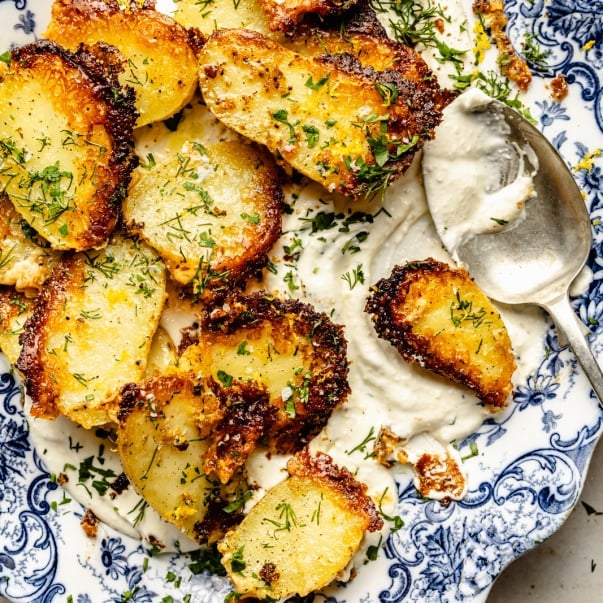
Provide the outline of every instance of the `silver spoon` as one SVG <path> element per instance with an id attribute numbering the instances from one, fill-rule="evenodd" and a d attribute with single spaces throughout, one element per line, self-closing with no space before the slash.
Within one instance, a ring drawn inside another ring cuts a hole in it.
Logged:
<path id="1" fill-rule="evenodd" d="M 497 220 L 489 232 L 465 232 L 450 251 L 456 259 L 465 265 L 476 282 L 489 297 L 507 304 L 536 304 L 547 311 L 560 331 L 575 354 L 599 399 L 603 403 L 603 373 L 585 337 L 586 326 L 580 321 L 570 305 L 568 290 L 588 258 L 592 242 L 590 219 L 581 193 L 564 161 L 545 137 L 525 119 L 504 104 L 488 98 L 469 109 L 469 113 L 474 112 L 474 126 L 478 129 L 468 136 L 463 149 L 462 136 L 457 136 L 451 154 L 479 152 L 479 145 L 491 136 L 493 124 L 500 125 L 505 136 L 504 151 L 488 149 L 486 155 L 497 160 L 491 167 L 502 190 L 516 179 L 520 170 L 529 171 L 533 182 L 533 193 L 522 205 L 521 211 L 506 224 L 504 220 Z M 425 151 L 423 169 L 428 201 L 436 229 L 445 243 L 451 229 L 440 211 L 441 204 L 435 202 L 435 196 L 447 186 L 445 177 L 437 174 L 437 165 L 430 161 L 428 146 Z M 452 201 L 462 186 L 448 194 Z M 490 180 L 490 194 L 497 194 Z M 476 137 L 480 131 L 483 137 L 481 142 Z M 468 201 L 457 197 L 458 204 Z"/>

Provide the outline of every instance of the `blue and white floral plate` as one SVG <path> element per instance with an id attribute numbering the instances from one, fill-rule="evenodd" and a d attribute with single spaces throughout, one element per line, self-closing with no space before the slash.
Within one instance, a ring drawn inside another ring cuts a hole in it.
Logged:
<path id="1" fill-rule="evenodd" d="M 400 487 L 398 512 L 405 525 L 389 538 L 379 559 L 349 585 L 315 597 L 313 601 L 335 603 L 485 601 L 492 582 L 509 563 L 557 531 L 578 500 L 593 449 L 601 433 L 603 413 L 570 352 L 559 348 L 553 328 L 542 343 L 542 360 L 532 375 L 517 387 L 510 407 L 496 419 L 488 420 L 473 437 L 481 454 L 467 461 L 470 478 L 469 492 L 464 500 L 447 506 L 420 498 L 412 487 Z M 20 398 L 20 387 L 0 357 L 0 594 L 12 602 L 45 602 L 101 603 L 177 601 L 197 603 L 221 603 L 230 589 L 226 581 L 201 569 L 197 559 L 188 555 L 150 555 L 139 543 L 101 524 L 97 538 L 86 538 L 79 523 L 85 510 L 69 498 L 46 471 L 30 441 Z M 603 137 L 603 3 L 599 0 L 506 0 L 510 38 L 519 51 L 529 37 L 547 52 L 546 65 L 533 65 L 537 76 L 529 104 L 532 116 L 571 167 L 591 210 L 594 240 L 590 264 L 594 276 L 587 291 L 575 303 L 582 320 L 594 329 L 593 344 L 596 353 L 603 349 L 603 159 L 599 151 Z M 49 18 L 50 0 L 0 0 L 0 51 L 35 39 Z M 553 77 L 563 73 L 569 85 L 569 95 L 561 104 L 551 100 L 549 87 Z"/>

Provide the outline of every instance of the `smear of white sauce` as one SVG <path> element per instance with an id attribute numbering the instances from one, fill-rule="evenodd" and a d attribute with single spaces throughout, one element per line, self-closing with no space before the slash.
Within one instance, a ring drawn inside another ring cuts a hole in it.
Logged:
<path id="1" fill-rule="evenodd" d="M 472 235 L 498 231 L 522 217 L 525 204 L 533 194 L 533 175 L 538 165 L 534 152 L 528 145 L 521 147 L 509 140 L 510 128 L 501 114 L 491 111 L 480 111 L 487 105 L 492 105 L 492 99 L 478 89 L 471 89 L 457 98 L 444 110 L 442 123 L 437 128 L 435 138 L 425 145 L 423 163 L 424 184 L 431 212 L 440 238 L 455 259 L 457 249 Z"/>

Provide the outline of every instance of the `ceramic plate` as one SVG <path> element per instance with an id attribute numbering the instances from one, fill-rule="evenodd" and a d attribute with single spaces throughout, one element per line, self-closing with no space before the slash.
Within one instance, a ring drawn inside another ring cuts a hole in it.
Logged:
<path id="1" fill-rule="evenodd" d="M 561 526 L 579 497 L 592 452 L 601 431 L 602 414 L 589 386 L 568 350 L 560 350 L 554 329 L 550 328 L 542 344 L 542 360 L 525 382 L 518 385 L 508 409 L 487 422 L 472 436 L 481 454 L 467 461 L 470 489 L 463 501 L 446 505 L 422 499 L 411 485 L 400 486 L 398 514 L 404 519 L 404 526 L 389 538 L 378 560 L 370 564 L 352 583 L 305 600 L 331 603 L 484 601 L 493 581 L 509 563 L 548 537 Z M 85 537 L 79 522 L 85 510 L 67 496 L 46 471 L 28 437 L 27 423 L 21 409 L 20 386 L 0 359 L 0 593 L 12 602 L 63 601 L 86 603 L 180 601 L 198 603 L 222 602 L 230 589 L 225 579 L 209 574 L 195 555 L 150 556 L 140 543 L 102 525 L 95 540 Z M 508 32 L 516 49 L 525 48 L 526 40 L 536 41 L 547 57 L 533 66 L 536 77 L 527 100 L 532 116 L 572 169 L 591 210 L 594 240 L 590 263 L 593 277 L 586 291 L 574 300 L 577 313 L 594 330 L 593 345 L 597 353 L 603 346 L 599 325 L 603 322 L 603 158 L 598 155 L 603 128 L 603 40 L 600 29 L 603 13 L 603 3 L 590 0 L 505 1 L 509 22 Z M 0 49 L 34 40 L 48 19 L 50 1 L 0 0 Z M 550 98 L 551 79 L 562 73 L 569 85 L 569 95 L 559 104 Z"/>

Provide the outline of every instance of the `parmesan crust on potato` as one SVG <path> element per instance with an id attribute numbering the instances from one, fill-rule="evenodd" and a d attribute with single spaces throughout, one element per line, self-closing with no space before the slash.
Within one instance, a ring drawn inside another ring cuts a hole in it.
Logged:
<path id="1" fill-rule="evenodd" d="M 118 420 L 118 451 L 127 477 L 141 495 L 165 520 L 179 527 L 185 534 L 199 542 L 212 542 L 221 536 L 242 518 L 240 506 L 235 503 L 248 490 L 243 472 L 232 473 L 228 485 L 222 486 L 214 475 L 206 471 L 203 465 L 215 424 L 223 415 L 221 403 L 209 386 L 188 374 L 155 376 L 138 384 L 127 384 L 122 390 Z"/>
<path id="2" fill-rule="evenodd" d="M 249 383 L 267 392 L 274 414 L 266 416 L 270 421 L 263 435 L 269 447 L 279 453 L 290 453 L 301 449 L 324 427 L 334 409 L 345 401 L 350 390 L 347 380 L 348 366 L 346 354 L 347 347 L 342 328 L 334 324 L 326 314 L 316 312 L 312 307 L 297 300 L 282 300 L 262 292 L 232 296 L 221 306 L 214 308 L 201 321 L 201 328 L 195 330 L 187 340 L 178 364 L 179 369 L 210 377 L 225 387 Z"/>
<path id="3" fill-rule="evenodd" d="M 120 9 L 118 0 L 53 0 L 51 20 L 44 36 L 74 51 L 82 43 L 92 45 L 98 42 L 104 42 L 117 48 L 122 56 L 123 70 L 119 77 L 121 84 L 131 86 L 136 94 L 136 107 L 139 113 L 137 127 L 168 118 L 181 109 L 192 97 L 198 84 L 195 50 L 202 40 L 196 41 L 188 31 L 170 17 L 153 9 L 130 7 L 126 10 Z"/>
<path id="4" fill-rule="evenodd" d="M 363 4 L 345 16 L 337 26 L 328 28 L 324 24 L 304 27 L 296 36 L 287 38 L 285 42 L 286 47 L 307 57 L 317 59 L 325 63 L 333 63 L 344 70 L 363 73 L 367 76 L 371 75 L 383 85 L 392 84 L 398 91 L 415 109 L 414 118 L 424 121 L 424 126 L 431 129 L 437 121 L 439 113 L 457 94 L 441 87 L 425 61 L 416 50 L 389 37 L 385 29 L 372 9 Z"/>
<path id="5" fill-rule="evenodd" d="M 103 247 L 117 222 L 121 204 L 135 160 L 133 152 L 133 127 L 136 117 L 133 102 L 133 92 L 123 89 L 112 76 L 116 69 L 114 52 L 105 47 L 81 48 L 72 53 L 49 40 L 40 40 L 12 51 L 10 67 L 0 87 L 0 190 L 6 193 L 16 209 L 27 222 L 55 248 L 80 250 Z"/>
<path id="6" fill-rule="evenodd" d="M 337 192 L 356 198 L 381 191 L 410 165 L 415 154 L 425 140 L 430 138 L 440 119 L 439 97 L 432 98 L 432 85 L 402 77 L 398 72 L 381 74 L 371 70 L 351 68 L 339 59 L 330 61 L 304 56 L 257 33 L 245 30 L 219 30 L 211 35 L 200 53 L 200 88 L 210 111 L 228 126 L 257 142 L 265 145 L 280 159 L 311 179 L 321 183 L 329 192 Z M 413 94 L 416 88 L 422 89 L 426 94 Z"/>
<path id="7" fill-rule="evenodd" d="M 295 30 L 305 16 L 311 15 L 321 18 L 332 17 L 336 17 L 341 15 L 352 7 L 357 4 L 359 0 L 259 0 L 268 18 L 271 30 L 276 31 L 290 32 Z"/>
<path id="8" fill-rule="evenodd" d="M 23 373 L 26 390 L 32 401 L 32 416 L 52 419 L 61 413 L 86 428 L 116 420 L 118 391 L 124 384 L 137 381 L 143 376 L 151 343 L 165 300 L 165 268 L 155 252 L 145 244 L 117 235 L 103 250 L 64 254 L 36 301 L 32 317 L 26 322 L 21 340 L 22 348 L 16 367 Z"/>
<path id="9" fill-rule="evenodd" d="M 366 486 L 357 482 L 351 472 L 337 466 L 329 456 L 320 452 L 313 456 L 305 449 L 293 456 L 287 466 L 289 477 L 270 489 L 250 511 L 239 525 L 227 534 L 217 547 L 223 556 L 222 561 L 238 595 L 266 600 L 280 600 L 293 595 L 304 596 L 328 585 L 343 571 L 360 545 L 366 531 L 377 531 L 384 523 L 366 492 Z"/>
<path id="10" fill-rule="evenodd" d="M 365 308 L 372 318 L 377 334 L 392 344 L 407 361 L 417 363 L 471 389 L 481 401 L 495 409 L 505 406 L 513 388 L 512 378 L 516 365 L 509 336 L 500 314 L 463 268 L 455 269 L 444 263 L 430 259 L 395 267 L 390 276 L 373 285 Z"/>
<path id="11" fill-rule="evenodd" d="M 171 158 L 136 170 L 123 209 L 127 228 L 145 239 L 163 258 L 173 279 L 184 285 L 190 285 L 196 298 L 203 299 L 225 294 L 234 287 L 244 285 L 246 280 L 267 264 L 269 251 L 281 234 L 282 193 L 278 169 L 271 155 L 256 145 L 239 142 L 217 142 L 204 145 L 192 142 L 172 154 Z"/>

